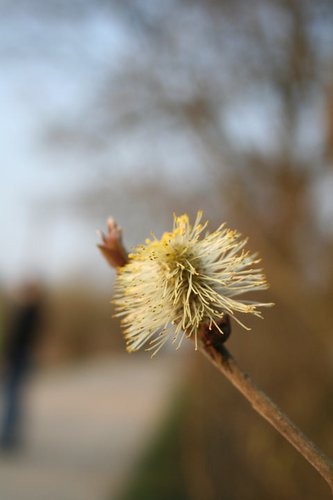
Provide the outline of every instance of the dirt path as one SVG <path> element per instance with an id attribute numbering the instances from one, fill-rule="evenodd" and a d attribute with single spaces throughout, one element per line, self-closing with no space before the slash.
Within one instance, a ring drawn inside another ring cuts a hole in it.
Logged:
<path id="1" fill-rule="evenodd" d="M 28 437 L 25 447 L 18 453 L 0 455 L 0 500 L 116 500 L 118 491 L 143 449 L 149 437 L 156 428 L 171 398 L 177 382 L 182 374 L 181 357 L 173 355 L 152 360 L 139 356 L 127 356 L 90 362 L 82 366 L 51 374 L 39 374 L 31 384 L 29 396 L 29 408 Z"/>

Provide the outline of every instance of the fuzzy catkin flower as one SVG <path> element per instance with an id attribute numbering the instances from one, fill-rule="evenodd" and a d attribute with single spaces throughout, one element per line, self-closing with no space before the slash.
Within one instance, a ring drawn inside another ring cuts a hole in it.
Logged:
<path id="1" fill-rule="evenodd" d="M 262 317 L 258 308 L 272 305 L 237 298 L 248 292 L 266 289 L 268 286 L 261 269 L 253 267 L 260 261 L 256 255 L 244 250 L 247 240 L 242 239 L 240 233 L 229 229 L 223 223 L 216 231 L 201 237 L 208 223 L 201 225 L 202 212 L 198 212 L 194 225 L 190 225 L 188 215 L 174 216 L 173 231 L 164 233 L 161 239 L 146 240 L 145 245 L 139 245 L 129 257 L 129 263 L 119 269 L 116 281 L 114 302 L 116 307 L 116 316 L 121 316 L 128 351 L 136 351 L 150 340 L 149 349 L 156 353 L 171 336 L 178 349 L 184 337 L 194 337 L 196 350 L 199 327 L 206 323 L 210 329 L 215 328 L 220 331 L 219 322 L 227 313 L 244 327 L 248 329 L 235 315 L 235 313 L 250 313 L 256 316 Z"/>

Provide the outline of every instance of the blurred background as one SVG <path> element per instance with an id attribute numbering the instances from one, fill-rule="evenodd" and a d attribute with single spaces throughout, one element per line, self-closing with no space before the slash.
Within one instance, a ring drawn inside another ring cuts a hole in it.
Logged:
<path id="1" fill-rule="evenodd" d="M 26 392 L 24 445 L 4 448 L 0 458 L 0 499 L 44 499 L 51 490 L 53 499 L 180 499 L 329 499 L 329 490 L 319 476 L 272 428 L 259 418 L 237 392 L 200 355 L 187 348 L 177 354 L 168 349 L 152 362 L 146 353 L 126 356 L 118 322 L 110 316 L 113 274 L 96 250 L 96 228 L 104 229 L 107 216 L 112 214 L 124 229 L 127 247 L 144 240 L 152 230 L 157 236 L 172 225 L 172 212 L 194 215 L 201 208 L 213 229 L 224 221 L 249 236 L 249 247 L 260 252 L 271 288 L 263 300 L 276 302 L 263 321 L 251 320 L 252 333 L 246 333 L 236 325 L 228 344 L 238 361 L 306 433 L 327 453 L 333 456 L 333 346 L 332 342 L 333 254 L 333 3 L 329 0 L 163 0 L 71 0 L 1 0 L 0 5 L 1 116 L 0 150 L 1 172 L 0 195 L 1 211 L 0 307 L 2 358 L 2 413 L 6 414 L 6 348 L 11 322 L 22 303 L 22 284 L 37 283 L 43 318 L 28 355 L 35 368 L 24 371 L 19 387 Z"/>

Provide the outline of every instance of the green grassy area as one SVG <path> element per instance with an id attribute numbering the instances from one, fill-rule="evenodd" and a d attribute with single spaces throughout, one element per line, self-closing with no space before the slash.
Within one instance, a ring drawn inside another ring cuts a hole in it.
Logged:
<path id="1" fill-rule="evenodd" d="M 187 406 L 188 398 L 185 390 L 182 390 L 181 394 L 178 395 L 169 414 L 163 424 L 158 434 L 153 441 L 143 457 L 126 491 L 121 495 L 120 500 L 189 500 L 189 496 L 186 490 L 182 461 L 182 431 L 184 424 L 185 413 Z"/>

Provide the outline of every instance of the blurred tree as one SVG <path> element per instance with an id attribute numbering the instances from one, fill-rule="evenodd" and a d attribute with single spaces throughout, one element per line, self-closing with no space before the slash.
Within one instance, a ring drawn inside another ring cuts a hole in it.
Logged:
<path id="1" fill-rule="evenodd" d="M 332 252 L 332 226 L 322 229 L 318 205 L 328 201 L 313 194 L 330 174 L 332 163 L 332 113 L 331 109 L 333 26 L 333 4 L 326 0 L 257 0 L 250 3 L 240 0 L 232 1 L 171 0 L 162 4 L 142 1 L 124 2 L 115 11 L 127 34 L 127 52 L 118 67 L 105 64 L 93 99 L 86 111 L 89 120 L 57 124 L 48 137 L 61 145 L 69 141 L 87 154 L 99 154 L 102 149 L 110 153 L 110 169 L 118 163 L 117 176 L 121 177 L 122 158 L 137 170 L 135 179 L 124 176 L 124 190 L 129 194 L 132 207 L 140 197 L 150 207 L 163 212 L 168 208 L 195 211 L 199 204 L 217 224 L 226 216 L 255 239 L 265 259 L 265 268 L 272 283 L 272 293 L 280 307 L 271 316 L 271 334 L 266 344 L 262 337 L 242 346 L 254 350 L 261 364 L 251 368 L 266 378 L 267 385 L 287 403 L 304 426 L 310 426 L 321 442 L 332 431 L 328 420 L 333 410 L 327 399 L 332 386 L 325 375 L 330 365 L 329 331 L 332 320 L 331 298 L 333 293 Z M 258 428 L 245 437 L 242 431 L 250 416 L 237 417 L 237 424 L 232 424 L 234 411 L 222 421 L 216 419 L 216 414 L 226 403 L 227 396 L 221 401 L 215 392 L 209 394 L 201 388 L 202 412 L 194 404 L 193 413 L 201 423 L 193 431 L 197 438 L 192 444 L 211 474 L 212 489 L 219 498 L 221 465 L 216 458 L 224 447 L 224 498 L 253 498 L 254 490 L 257 496 L 283 498 L 312 498 L 310 481 L 300 463 L 296 472 L 293 455 Z M 271 474 L 256 474 L 249 455 L 255 451 L 260 465 L 274 445 L 279 459 L 269 462 Z M 309 366 L 319 339 L 327 355 L 319 365 Z M 296 358 L 298 375 L 292 372 L 292 392 L 288 398 L 292 368 L 285 350 L 286 342 Z M 105 176 L 97 198 L 95 186 L 86 192 L 94 193 L 94 204 L 105 206 Z M 240 484 L 228 461 L 229 454 L 244 478 L 247 474 L 246 486 Z M 309 408 L 304 412 L 309 395 L 317 408 L 325 408 L 325 420 Z M 220 384 L 217 376 L 203 371 L 204 385 Z M 114 2 L 103 2 L 114 16 Z M 196 497 L 203 498 L 205 493 L 198 488 Z M 287 470 L 281 471 L 281 463 L 289 464 Z M 222 430 L 229 424 L 230 436 Z M 278 370 L 282 358 L 284 370 Z M 275 360 L 276 374 L 271 372 Z M 298 477 L 299 487 L 292 478 Z"/>
<path id="2" fill-rule="evenodd" d="M 331 219 L 322 217 L 323 206 L 332 205 L 332 198 L 324 188 L 332 177 L 333 123 L 332 99 L 333 77 L 333 3 L 329 0 L 232 0 L 170 0 L 154 3 L 147 0 L 52 2 L 33 1 L 34 8 L 46 25 L 56 20 L 74 30 L 74 24 L 94 17 L 96 25 L 110 30 L 118 41 L 107 52 L 102 42 L 84 51 L 85 64 L 91 64 L 91 86 L 80 111 L 50 124 L 43 137 L 47 145 L 79 152 L 86 166 L 99 169 L 101 176 L 78 193 L 75 207 L 86 214 L 113 212 L 130 231 L 142 232 L 158 220 L 165 225 L 170 212 L 203 208 L 214 226 L 226 218 L 253 238 L 263 257 L 277 307 L 263 326 L 256 325 L 257 336 L 231 340 L 239 355 L 256 353 L 256 362 L 247 361 L 252 371 L 266 381 L 267 389 L 277 395 L 301 425 L 312 430 L 313 437 L 322 443 L 332 431 L 331 376 L 332 357 L 331 338 L 333 280 Z M 255 424 L 249 410 L 239 406 L 232 394 L 219 392 L 221 382 L 218 376 L 201 367 L 203 382 L 195 386 L 198 404 L 193 406 L 195 439 L 192 444 L 211 474 L 212 491 L 219 495 L 222 469 L 224 498 L 318 498 L 318 482 L 273 436 Z M 72 36 L 70 46 L 64 46 L 61 37 L 57 40 L 59 54 L 71 61 L 75 59 L 75 49 L 85 42 Z M 231 462 L 237 464 L 240 474 L 232 470 Z M 46 56 L 45 46 L 34 48 Z M 233 408 L 233 412 L 220 413 L 224 407 Z M 289 359 L 288 350 L 294 353 L 293 363 Z M 73 196 L 66 201 L 72 208 Z M 198 487 L 198 498 L 205 497 Z"/>
<path id="3" fill-rule="evenodd" d="M 117 198 L 116 204 L 131 212 L 127 199 L 146 205 L 148 214 L 151 206 L 164 212 L 172 205 L 172 210 L 204 208 L 214 222 L 220 222 L 220 213 L 228 213 L 233 222 L 260 241 L 263 254 L 269 257 L 276 289 L 283 300 L 287 281 L 303 321 L 314 328 L 315 324 L 304 312 L 314 303 L 320 308 L 320 331 L 328 324 L 326 308 L 321 306 L 333 293 L 331 254 L 332 226 L 323 232 L 312 193 L 326 176 L 331 165 L 330 150 L 330 113 L 324 111 L 329 98 L 327 90 L 332 84 L 332 69 L 333 9 L 330 1 L 272 0 L 257 0 L 249 7 L 245 1 L 169 1 L 158 6 L 149 2 L 133 1 L 122 2 L 121 6 L 109 0 L 96 3 L 96 8 L 103 8 L 105 13 L 121 24 L 126 35 L 123 60 L 117 65 L 103 61 L 100 78 L 92 101 L 84 110 L 89 119 L 56 124 L 49 133 L 49 139 L 61 145 L 69 144 L 94 155 L 107 152 L 110 167 L 105 169 L 100 186 L 90 185 L 79 204 L 91 210 L 109 205 L 110 189 L 105 180 L 109 170 L 111 183 L 123 178 L 120 189 L 127 192 L 126 200 Z M 125 165 L 129 163 L 137 173 L 134 180 Z"/>

